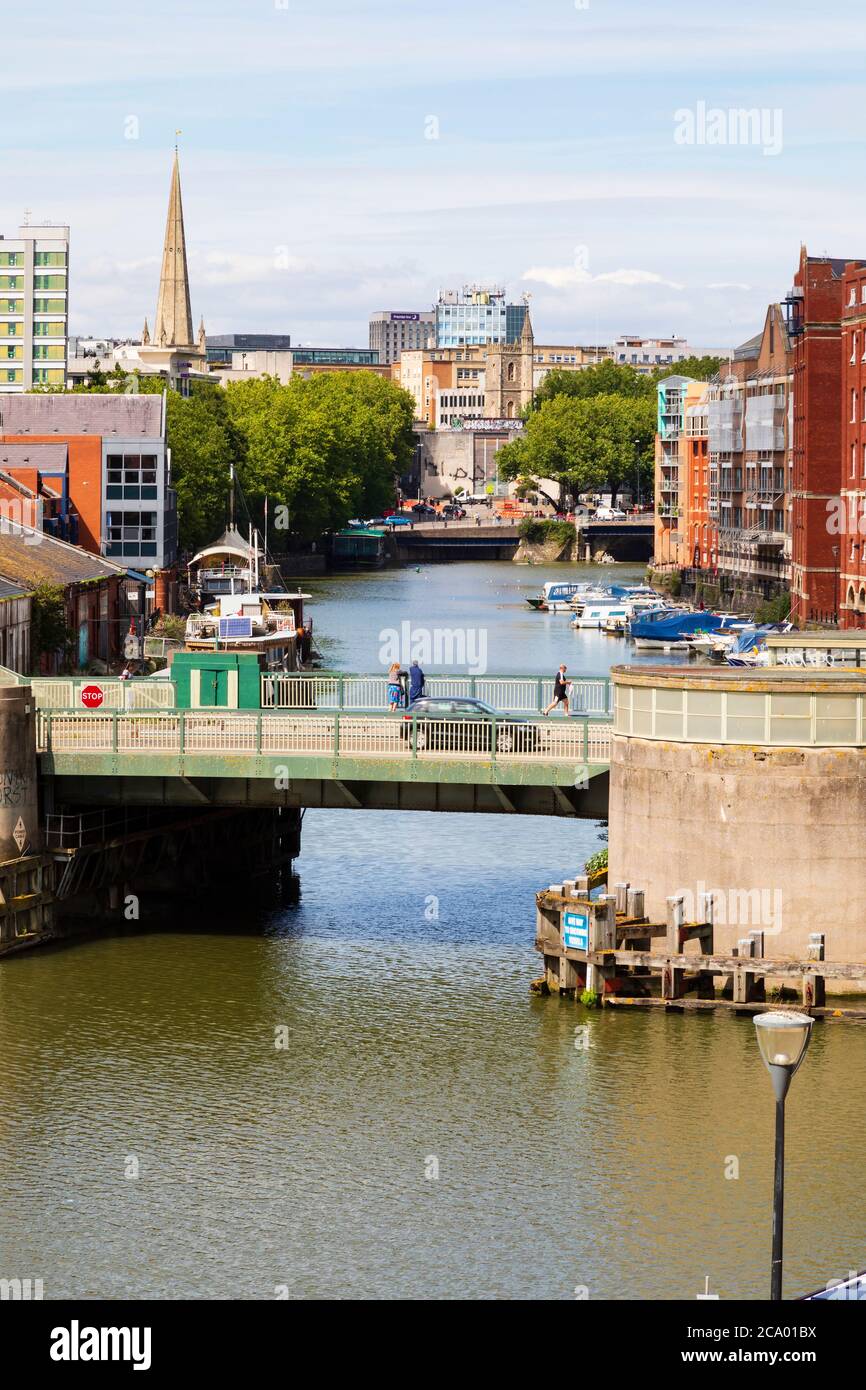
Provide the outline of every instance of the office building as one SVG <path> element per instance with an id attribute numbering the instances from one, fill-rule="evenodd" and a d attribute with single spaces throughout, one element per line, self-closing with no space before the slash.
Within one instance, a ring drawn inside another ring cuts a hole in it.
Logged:
<path id="1" fill-rule="evenodd" d="M 436 348 L 455 348 L 493 343 L 514 343 L 520 339 L 527 310 L 527 303 L 507 304 L 504 287 L 465 286 L 460 290 L 442 290 L 435 308 Z"/>
<path id="2" fill-rule="evenodd" d="M 403 350 L 423 350 L 433 347 L 436 341 L 436 312 L 398 311 L 380 311 L 371 314 L 369 322 L 369 347 L 377 353 L 377 361 L 386 364 L 397 363 Z"/>

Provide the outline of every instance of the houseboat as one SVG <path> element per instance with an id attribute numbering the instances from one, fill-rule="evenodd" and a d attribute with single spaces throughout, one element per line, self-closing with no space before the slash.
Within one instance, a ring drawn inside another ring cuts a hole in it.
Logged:
<path id="1" fill-rule="evenodd" d="M 231 653 L 255 653 L 259 655 L 261 671 L 295 671 L 301 669 L 311 655 L 312 623 L 308 628 L 303 619 L 303 601 L 310 595 L 279 593 L 255 593 L 225 594 L 219 599 L 216 610 L 189 614 L 186 625 L 184 647 L 187 652 L 217 651 Z"/>

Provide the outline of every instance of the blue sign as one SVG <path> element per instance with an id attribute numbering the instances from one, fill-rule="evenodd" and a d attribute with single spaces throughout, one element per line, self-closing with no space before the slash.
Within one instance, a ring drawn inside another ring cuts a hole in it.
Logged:
<path id="1" fill-rule="evenodd" d="M 588 914 L 581 912 L 565 912 L 563 916 L 563 927 L 562 932 L 564 945 L 567 949 L 588 950 L 589 927 Z"/>

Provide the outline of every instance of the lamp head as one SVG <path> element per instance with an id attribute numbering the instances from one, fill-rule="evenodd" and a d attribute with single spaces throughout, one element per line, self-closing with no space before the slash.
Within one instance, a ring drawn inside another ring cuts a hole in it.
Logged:
<path id="1" fill-rule="evenodd" d="M 756 1015 L 754 1020 L 758 1042 L 762 1058 L 771 1076 L 777 1100 L 785 1099 L 793 1075 L 803 1060 L 809 1044 L 814 1019 L 802 1013 L 773 1011 Z"/>

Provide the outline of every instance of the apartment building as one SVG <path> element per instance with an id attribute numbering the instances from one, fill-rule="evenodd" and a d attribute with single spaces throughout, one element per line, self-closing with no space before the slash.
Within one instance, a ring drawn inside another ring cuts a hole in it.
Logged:
<path id="1" fill-rule="evenodd" d="M 655 485 L 656 507 L 654 557 L 657 565 L 685 568 L 690 564 L 690 458 L 686 425 L 690 410 L 701 402 L 707 389 L 706 384 L 675 373 L 659 382 L 657 390 L 657 428 L 655 444 Z"/>
<path id="2" fill-rule="evenodd" d="M 16 239 L 0 238 L 0 393 L 22 393 L 32 390 L 34 386 L 61 386 L 65 385 L 68 332 L 68 268 L 69 226 L 46 224 L 38 227 L 22 226 Z"/>
<path id="3" fill-rule="evenodd" d="M 802 247 L 794 282 L 785 302 L 793 351 L 794 370 L 791 606 L 792 616 L 799 621 L 835 622 L 839 615 L 839 594 L 844 538 L 831 523 L 832 512 L 839 504 L 842 487 L 850 485 L 850 456 L 846 459 L 843 447 L 857 438 L 842 427 L 847 403 L 843 399 L 843 383 L 857 384 L 849 374 L 850 362 L 843 371 L 842 310 L 857 307 L 845 304 L 845 284 L 852 285 L 862 261 L 813 257 Z M 849 320 L 847 346 L 850 350 L 856 315 Z"/>
<path id="4" fill-rule="evenodd" d="M 790 497 L 793 468 L 793 359 L 787 323 L 780 304 L 769 305 L 762 331 L 733 351 L 723 371 L 709 383 L 707 395 L 708 463 L 708 522 L 717 526 L 717 567 L 719 574 L 745 589 L 768 597 L 789 585 L 791 565 L 791 530 Z"/>
<path id="5" fill-rule="evenodd" d="M 830 505 L 827 519 L 832 555 L 838 545 L 839 584 L 838 593 L 839 624 L 844 628 L 866 628 L 866 269 L 862 262 L 848 262 L 844 269 L 841 327 L 842 416 L 842 472 L 839 503 Z"/>
<path id="6" fill-rule="evenodd" d="M 617 365 L 629 365 L 642 373 L 650 373 L 665 367 L 674 367 L 676 363 L 694 355 L 694 352 L 685 339 L 673 336 L 666 338 L 646 338 L 635 335 L 621 334 L 609 348 L 608 354 Z"/>
<path id="7" fill-rule="evenodd" d="M 685 413 L 685 461 L 687 500 L 686 516 L 687 553 L 691 568 L 715 572 L 718 564 L 718 515 L 710 511 L 709 460 L 709 412 L 707 396 L 705 391 L 699 401 L 687 407 Z"/>

